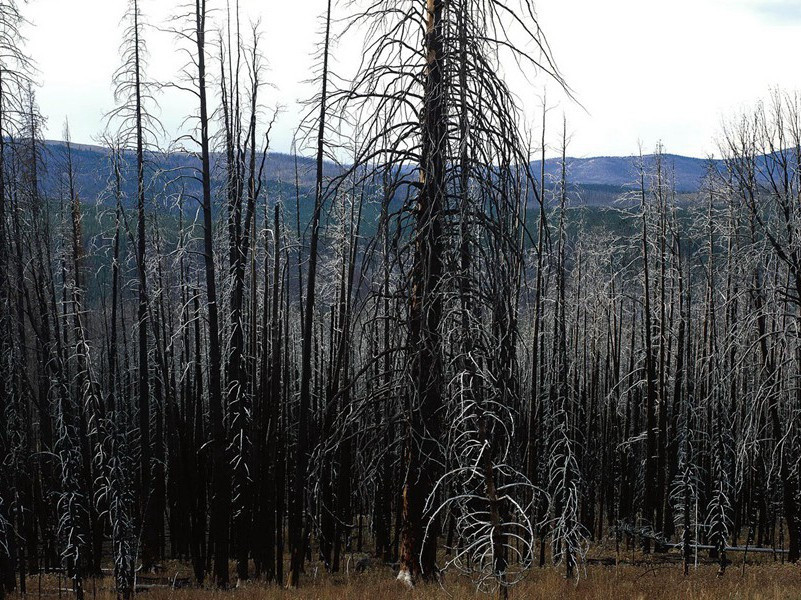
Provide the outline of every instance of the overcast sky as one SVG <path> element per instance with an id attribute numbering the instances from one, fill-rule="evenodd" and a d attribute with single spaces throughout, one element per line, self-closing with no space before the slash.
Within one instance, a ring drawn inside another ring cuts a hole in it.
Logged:
<path id="1" fill-rule="evenodd" d="M 765 97 L 773 85 L 790 90 L 801 89 L 798 42 L 801 37 L 801 2 L 788 0 L 541 0 L 536 3 L 540 23 L 562 72 L 584 109 L 564 97 L 544 76 L 535 77 L 530 85 L 515 84 L 531 122 L 539 122 L 539 96 L 547 86 L 549 103 L 558 106 L 550 114 L 554 130 L 550 140 L 557 144 L 562 111 L 566 112 L 571 139 L 568 154 L 580 156 L 633 154 L 641 141 L 646 151 L 662 140 L 668 152 L 702 157 L 715 152 L 714 140 L 723 119 Z M 48 121 L 47 138 L 60 139 L 65 117 L 69 117 L 73 141 L 91 143 L 102 129 L 103 115 L 113 107 L 111 76 L 119 64 L 120 19 L 127 3 L 123 0 L 32 0 L 24 8 L 33 25 L 27 29 L 27 48 L 39 66 L 39 104 Z M 267 103 L 286 107 L 276 127 L 273 150 L 288 151 L 298 119 L 297 101 L 311 93 L 302 81 L 309 76 L 324 0 L 241 0 L 244 13 L 262 20 L 269 81 L 274 85 Z M 170 35 L 150 29 L 146 34 L 151 54 L 149 73 L 155 79 L 168 79 L 183 62 Z M 173 95 L 162 98 L 160 112 L 166 129 L 176 131 L 185 115 L 196 109 L 192 97 Z M 150 24 L 162 27 L 180 0 L 141 0 Z M 350 46 L 338 49 L 336 60 L 345 65 L 359 58 Z M 210 0 L 208 4 L 224 6 L 223 0 Z"/>

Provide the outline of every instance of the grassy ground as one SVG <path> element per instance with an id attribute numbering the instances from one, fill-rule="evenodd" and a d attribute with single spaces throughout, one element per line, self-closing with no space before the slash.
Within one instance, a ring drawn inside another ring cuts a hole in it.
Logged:
<path id="1" fill-rule="evenodd" d="M 588 565 L 579 580 L 565 580 L 562 570 L 553 568 L 533 569 L 527 578 L 510 591 L 511 599 L 542 600 L 625 599 L 650 600 L 686 599 L 703 600 L 741 599 L 758 600 L 801 600 L 801 566 L 776 563 L 771 560 L 746 565 L 744 574 L 736 560 L 721 578 L 717 576 L 717 565 L 703 564 L 684 578 L 680 565 L 646 561 L 616 566 Z M 441 585 L 422 585 L 411 591 L 395 580 L 391 567 L 375 566 L 363 573 L 324 575 L 312 565 L 303 579 L 300 590 L 284 590 L 276 586 L 253 581 L 245 583 L 230 591 L 221 591 L 210 588 L 151 588 L 137 596 L 144 600 L 327 600 L 331 599 L 364 600 L 381 600 L 399 598 L 414 600 L 448 600 L 466 598 L 495 598 L 477 593 L 469 578 L 447 573 Z M 28 579 L 28 599 L 41 597 L 47 600 L 75 598 L 67 592 L 58 593 L 58 579 L 52 576 L 34 577 Z M 116 600 L 110 579 L 85 582 L 86 600 Z M 189 576 L 190 570 L 184 565 L 172 563 L 166 566 L 163 577 Z M 68 585 L 62 579 L 61 585 L 64 589 Z M 10 598 L 20 600 L 19 595 Z"/>

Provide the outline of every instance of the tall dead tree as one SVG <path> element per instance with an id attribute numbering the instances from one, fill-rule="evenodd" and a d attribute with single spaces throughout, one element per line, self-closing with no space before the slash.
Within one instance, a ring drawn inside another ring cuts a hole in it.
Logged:
<path id="1" fill-rule="evenodd" d="M 221 587 L 228 585 L 229 526 L 231 498 L 230 483 L 230 472 L 225 453 L 226 441 L 220 380 L 221 372 L 221 356 L 216 276 L 213 239 L 213 218 L 211 200 L 211 180 L 209 114 L 206 81 L 206 24 L 208 12 L 206 0 L 196 0 L 195 9 L 191 16 L 194 22 L 194 27 L 190 35 L 196 44 L 195 64 L 197 71 L 196 85 L 199 104 L 199 133 L 201 166 L 200 173 L 202 187 L 203 243 L 208 318 L 209 366 L 209 417 L 212 439 L 212 472 L 210 509 L 211 513 L 210 532 L 214 558 L 214 575 L 217 585 Z"/>
<path id="2" fill-rule="evenodd" d="M 727 127 L 721 147 L 734 183 L 734 193 L 740 197 L 749 215 L 754 236 L 762 237 L 770 253 L 783 267 L 786 284 L 782 292 L 784 299 L 797 313 L 801 308 L 801 254 L 797 237 L 799 215 L 797 200 L 801 184 L 799 169 L 799 149 L 801 145 L 801 101 L 797 95 L 776 91 L 767 103 Z M 769 351 L 768 341 L 763 339 L 770 327 L 761 313 L 755 324 L 760 334 L 760 344 L 769 378 L 771 395 L 768 402 L 767 417 L 773 443 L 778 450 L 772 454 L 780 460 L 777 468 L 782 507 L 789 537 L 788 561 L 795 562 L 801 558 L 801 509 L 798 499 L 799 490 L 798 461 L 793 459 L 801 441 L 797 419 L 783 420 L 782 414 L 788 415 L 798 408 L 797 394 L 783 394 L 777 380 L 775 351 Z M 762 289 L 754 291 L 760 312 L 770 308 L 763 305 Z M 761 272 L 756 271 L 757 280 L 764 282 Z M 794 361 L 801 360 L 797 352 Z"/>
<path id="3" fill-rule="evenodd" d="M 649 209 L 645 179 L 646 174 L 641 152 L 640 159 L 641 240 L 643 320 L 645 347 L 645 361 L 644 370 L 646 394 L 645 399 L 646 416 L 645 423 L 646 432 L 645 455 L 645 474 L 643 492 L 643 506 L 644 524 L 647 529 L 655 526 L 657 495 L 656 485 L 657 477 L 657 408 L 656 349 L 653 339 L 653 314 L 651 308 L 652 288 L 649 257 L 650 246 L 648 217 Z M 651 543 L 650 537 L 643 537 L 643 549 L 646 553 L 650 551 Z"/>
<path id="4" fill-rule="evenodd" d="M 226 406 L 231 415 L 230 454 L 233 500 L 233 529 L 238 577 L 243 580 L 248 578 L 249 534 L 252 503 L 250 469 L 252 457 L 251 420 L 253 397 L 247 378 L 256 376 L 249 371 L 248 363 L 256 358 L 247 356 L 246 339 L 246 273 L 248 262 L 254 260 L 256 204 L 261 194 L 263 175 L 269 141 L 269 125 L 265 135 L 266 145 L 260 146 L 258 140 L 260 90 L 264 84 L 257 26 L 253 27 L 250 47 L 246 48 L 239 29 L 240 14 L 238 4 L 233 15 L 229 13 L 227 42 L 221 42 L 221 94 L 226 163 L 226 185 L 228 245 L 228 274 L 230 281 L 230 293 L 228 310 L 229 342 L 226 365 Z M 241 72 L 243 59 L 249 81 L 245 85 Z M 255 291 L 256 281 L 250 281 L 251 291 Z M 251 306 L 252 318 L 257 307 Z M 250 331 L 251 336 L 255 339 L 255 331 Z"/>
<path id="5" fill-rule="evenodd" d="M 312 342 L 316 289 L 319 235 L 321 214 L 325 200 L 324 179 L 325 137 L 328 106 L 329 50 L 331 27 L 331 0 L 328 0 L 325 22 L 325 34 L 322 56 L 321 91 L 319 97 L 319 115 L 317 123 L 316 165 L 314 205 L 311 218 L 308 263 L 304 302 L 302 334 L 299 411 L 295 458 L 294 487 L 290 502 L 289 527 L 291 562 L 287 586 L 297 588 L 305 554 L 307 537 L 306 510 L 306 482 L 309 459 L 309 427 L 311 396 L 312 358 Z"/>
<path id="6" fill-rule="evenodd" d="M 33 63 L 23 50 L 25 40 L 22 29 L 26 22 L 17 2 L 10 0 L 4 3 L 0 15 L 0 258 L 0 355 L 7 373 L 13 373 L 21 368 L 20 353 L 24 340 L 19 338 L 23 325 L 14 321 L 22 316 L 18 299 L 22 298 L 12 287 L 11 272 L 19 273 L 15 266 L 22 257 L 13 260 L 14 202 L 16 191 L 8 184 L 13 184 L 8 175 L 10 159 L 8 148 L 8 141 L 18 135 L 23 103 L 23 90 L 28 84 Z M 8 427 L 0 427 L 0 597 L 13 590 L 16 585 L 13 551 L 15 546 L 11 511 L 14 502 L 11 496 L 13 474 L 8 459 L 12 449 L 12 433 Z M 0 417 L 5 419 L 14 402 L 14 396 L 20 393 L 14 377 L 5 379 L 0 385 Z M 51 445 L 48 416 L 42 418 L 43 441 Z M 17 290 L 22 283 L 17 281 Z"/>
<path id="7" fill-rule="evenodd" d="M 136 246 L 135 251 L 137 282 L 137 368 L 140 459 L 138 484 L 140 488 L 140 517 L 142 521 L 142 561 L 146 569 L 152 568 L 158 557 L 162 534 L 157 528 L 159 503 L 154 497 L 152 453 L 155 441 L 151 433 L 151 403 L 149 333 L 151 329 L 147 276 L 147 245 L 145 153 L 149 138 L 156 139 L 160 129 L 159 123 L 152 115 L 147 105 L 154 102 L 152 85 L 145 77 L 147 50 L 143 35 L 144 21 L 138 0 L 130 0 L 123 21 L 125 25 L 124 38 L 120 48 L 122 63 L 114 75 L 116 107 L 108 113 L 108 120 L 118 123 L 118 131 L 124 148 L 132 150 L 135 156 L 136 190 Z"/>
<path id="8" fill-rule="evenodd" d="M 188 82 L 172 85 L 178 89 L 190 92 L 198 102 L 197 122 L 194 131 L 183 138 L 195 145 L 199 166 L 194 169 L 194 179 L 200 183 L 200 200 L 203 234 L 202 251 L 206 298 L 208 361 L 208 440 L 207 445 L 211 468 L 209 515 L 210 514 L 208 551 L 213 558 L 213 576 L 217 586 L 226 587 L 229 582 L 228 562 L 230 551 L 231 479 L 230 465 L 227 459 L 228 438 L 221 380 L 223 376 L 218 290 L 215 260 L 214 225 L 214 210 L 212 202 L 211 121 L 213 112 L 208 100 L 207 65 L 207 32 L 210 9 L 206 0 L 196 0 L 186 6 L 186 12 L 175 18 L 182 24 L 171 30 L 186 46 L 190 65 L 182 71 Z"/>
<path id="9" fill-rule="evenodd" d="M 449 190 L 451 183 L 458 188 L 456 170 L 466 150 L 471 162 L 488 173 L 475 175 L 476 196 L 493 195 L 490 172 L 496 167 L 510 171 L 528 161 L 510 92 L 492 65 L 497 52 L 508 53 L 531 66 L 558 77 L 534 17 L 533 6 L 528 0 L 515 10 L 503 2 L 451 2 L 430 0 L 398 4 L 382 1 L 357 8 L 349 23 L 368 23 L 367 57 L 349 89 L 337 90 L 332 96 L 332 107 L 353 109 L 367 118 L 358 124 L 360 141 L 354 166 L 338 181 L 345 182 L 352 172 L 365 168 L 367 178 L 404 169 L 404 175 L 387 191 L 386 198 L 403 202 L 410 243 L 401 252 L 405 275 L 403 291 L 408 309 L 405 324 L 403 396 L 399 398 L 404 424 L 403 486 L 400 534 L 400 579 L 408 583 L 437 578 L 436 552 L 439 527 L 432 495 L 444 465 L 441 436 L 444 413 L 443 300 L 447 292 L 443 280 L 447 252 L 451 250 L 445 231 L 453 225 L 447 217 L 452 200 Z M 537 55 L 528 54 L 521 45 L 531 42 Z M 465 121 L 459 106 L 460 99 L 471 118 Z M 469 126 L 467 131 L 459 128 L 460 119 Z"/>

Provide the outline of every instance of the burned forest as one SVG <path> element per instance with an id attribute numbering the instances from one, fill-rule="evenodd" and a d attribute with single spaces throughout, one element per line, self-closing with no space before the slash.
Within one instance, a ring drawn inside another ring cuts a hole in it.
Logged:
<path id="1" fill-rule="evenodd" d="M 685 578 L 705 564 L 709 579 L 744 576 L 755 560 L 796 569 L 801 553 L 801 95 L 786 89 L 765 90 L 761 101 L 726 118 L 696 190 L 678 188 L 674 161 L 660 143 L 627 158 L 634 176 L 603 206 L 586 205 L 571 172 L 570 123 L 542 92 L 546 85 L 580 103 L 549 45 L 532 0 L 320 0 L 313 47 L 312 95 L 305 99 L 290 153 L 274 148 L 274 130 L 285 116 L 274 98 L 264 40 L 270 29 L 233 0 L 176 2 L 166 23 L 149 19 L 146 0 L 119 1 L 120 37 L 109 105 L 92 144 L 73 142 L 68 121 L 58 142 L 45 139 L 47 119 L 36 100 L 41 76 L 26 48 L 28 2 L 0 0 L 0 600 L 50 591 L 83 600 L 105 580 L 106 597 L 127 600 L 160 585 L 239 592 L 246 584 L 288 595 L 330 577 L 378 572 L 401 595 L 463 581 L 464 588 L 505 598 L 555 571 L 579 590 L 588 571 L 625 563 L 667 565 Z M 166 36 L 184 64 L 168 81 L 149 77 L 155 36 Z M 183 121 L 177 134 L 160 121 L 163 95 L 180 98 Z M 336 59 L 343 43 L 362 47 L 356 65 Z M 507 80 L 513 70 L 527 78 L 523 92 Z"/>

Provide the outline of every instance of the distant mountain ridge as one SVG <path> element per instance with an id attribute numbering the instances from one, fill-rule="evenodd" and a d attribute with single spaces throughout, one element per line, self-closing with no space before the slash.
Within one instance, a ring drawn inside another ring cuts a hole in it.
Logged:
<path id="1" fill-rule="evenodd" d="M 568 180 L 570 184 L 582 186 L 609 186 L 617 188 L 630 188 L 639 184 L 639 157 L 632 156 L 626 157 L 601 156 L 597 157 L 580 158 L 570 157 L 566 159 Z M 662 163 L 668 177 L 674 179 L 676 190 L 681 193 L 692 193 L 698 191 L 710 165 L 710 160 L 671 154 L 662 154 Z M 561 159 L 554 158 L 545 160 L 546 178 L 557 179 L 561 172 Z M 644 155 L 643 159 L 647 170 L 651 170 L 655 163 L 655 155 Z M 532 171 L 537 177 L 540 172 L 541 161 L 533 161 L 531 165 Z M 712 160 L 711 164 L 720 167 L 720 161 Z"/>
<path id="2" fill-rule="evenodd" d="M 600 157 L 567 158 L 568 182 L 589 204 L 610 204 L 625 190 L 634 188 L 639 182 L 638 157 Z M 302 199 L 310 196 L 314 185 L 314 160 L 272 151 L 268 157 L 264 170 L 266 192 L 281 194 L 284 199 L 293 201 L 297 192 Z M 109 195 L 110 168 L 108 151 L 100 146 L 72 143 L 72 149 L 78 194 L 86 201 L 93 201 Z M 710 160 L 670 154 L 665 154 L 662 159 L 667 176 L 674 178 L 677 192 L 692 193 L 700 189 L 701 182 L 710 165 Z M 65 143 L 61 141 L 46 141 L 44 186 L 52 195 L 62 191 L 66 164 Z M 148 157 L 149 171 L 166 173 L 162 179 L 171 181 L 172 191 L 177 192 L 176 174 L 198 166 L 193 155 L 182 153 L 163 154 L 151 153 Z M 135 178 L 129 164 L 133 162 L 133 154 L 126 157 L 130 169 L 123 176 L 123 191 L 129 200 L 135 196 Z M 560 159 L 546 159 L 545 164 L 546 178 L 554 183 L 559 179 L 561 168 Z M 213 186 L 223 186 L 222 171 L 215 168 L 223 158 L 218 154 L 212 154 L 212 165 L 214 173 Z M 198 195 L 197 182 L 188 177 L 183 184 L 187 195 Z M 539 177 L 541 161 L 533 161 L 530 165 L 533 175 Z M 655 160 L 653 155 L 643 156 L 647 169 L 652 169 Z M 326 171 L 333 174 L 341 169 L 332 163 L 326 163 Z M 719 167 L 719 161 L 714 161 L 714 165 Z M 296 186 L 296 164 L 297 168 L 297 191 Z"/>

